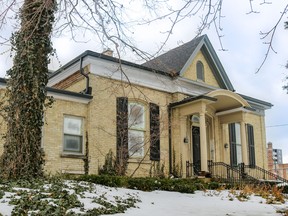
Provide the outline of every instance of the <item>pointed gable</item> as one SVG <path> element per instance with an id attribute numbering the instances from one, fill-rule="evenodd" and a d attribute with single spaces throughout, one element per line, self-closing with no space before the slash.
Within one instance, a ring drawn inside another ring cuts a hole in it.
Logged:
<path id="1" fill-rule="evenodd" d="M 175 74 L 180 72 L 190 57 L 191 55 L 197 47 L 199 43 L 203 38 L 205 36 L 201 36 L 191 41 L 173 49 L 143 64 L 143 66 L 149 67 L 158 70 L 170 73 L 171 74 Z"/>
<path id="2" fill-rule="evenodd" d="M 204 83 L 217 88 L 221 88 L 221 86 L 218 82 L 215 76 L 211 67 L 201 50 L 196 54 L 196 55 L 191 61 L 190 63 L 188 60 L 188 66 L 183 68 L 181 75 L 182 77 L 195 81 Z"/>
<path id="3" fill-rule="evenodd" d="M 192 40 L 161 55 L 143 64 L 143 66 L 149 67 L 158 70 L 166 72 L 170 74 L 177 74 L 178 76 L 194 80 L 197 80 L 196 73 L 196 69 L 197 59 L 203 59 L 204 71 L 207 71 L 208 80 L 207 84 L 229 90 L 234 91 L 233 86 L 228 77 L 212 45 L 207 36 L 208 35 L 203 35 Z M 194 72 L 194 75 L 190 74 Z"/>

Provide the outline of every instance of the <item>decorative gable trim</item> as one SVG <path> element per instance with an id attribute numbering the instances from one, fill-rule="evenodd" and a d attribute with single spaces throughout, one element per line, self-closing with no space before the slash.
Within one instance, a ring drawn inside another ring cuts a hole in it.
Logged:
<path id="1" fill-rule="evenodd" d="M 191 64 L 198 52 L 202 51 L 202 52 L 208 63 L 211 68 L 214 75 L 221 88 L 226 89 L 231 91 L 235 91 L 233 86 L 226 73 L 223 66 L 220 61 L 209 39 L 207 35 L 204 35 L 198 44 L 180 72 L 181 77 Z"/>

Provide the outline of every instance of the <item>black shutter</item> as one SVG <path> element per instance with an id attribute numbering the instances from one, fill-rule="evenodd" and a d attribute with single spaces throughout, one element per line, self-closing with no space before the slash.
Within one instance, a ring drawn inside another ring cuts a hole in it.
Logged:
<path id="1" fill-rule="evenodd" d="M 236 142 L 236 138 L 235 123 L 231 123 L 230 125 L 229 123 L 229 134 L 230 150 L 230 160 L 231 166 L 237 166 L 237 153 Z"/>
<path id="2" fill-rule="evenodd" d="M 128 158 L 128 98 L 124 97 L 118 97 L 117 100 L 116 109 L 117 115 L 116 120 L 117 126 L 116 124 L 117 130 L 117 160 L 118 162 L 124 160 Z"/>
<path id="3" fill-rule="evenodd" d="M 249 164 L 251 167 L 255 167 L 256 163 L 255 158 L 255 153 L 254 136 L 254 130 L 252 125 L 248 124 L 247 125 L 247 136 L 248 144 L 249 160 Z"/>
<path id="4" fill-rule="evenodd" d="M 150 104 L 150 160 L 155 161 L 160 161 L 160 122 L 159 107 L 157 104 L 151 103 Z"/>

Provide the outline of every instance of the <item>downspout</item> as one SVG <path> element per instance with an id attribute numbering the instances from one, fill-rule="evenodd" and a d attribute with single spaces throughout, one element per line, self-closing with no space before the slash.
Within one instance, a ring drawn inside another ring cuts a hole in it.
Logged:
<path id="1" fill-rule="evenodd" d="M 172 108 L 170 103 L 168 106 L 168 134 L 169 150 L 169 174 L 172 174 L 172 140 L 171 135 L 172 137 L 171 132 L 171 118 Z"/>
<path id="2" fill-rule="evenodd" d="M 83 62 L 84 56 L 81 56 L 80 59 L 80 74 L 84 76 L 86 79 L 86 88 L 84 93 L 87 94 L 91 94 L 89 86 L 89 78 L 88 74 L 85 74 L 84 71 L 83 67 L 81 66 L 83 66 Z"/>

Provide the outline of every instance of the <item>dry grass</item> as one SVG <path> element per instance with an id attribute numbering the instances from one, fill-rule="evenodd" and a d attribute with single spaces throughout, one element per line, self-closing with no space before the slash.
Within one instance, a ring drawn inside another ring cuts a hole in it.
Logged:
<path id="1" fill-rule="evenodd" d="M 268 204 L 281 204 L 285 203 L 285 195 L 282 193 L 283 189 L 276 186 L 266 185 L 246 185 L 242 187 L 237 187 L 229 189 L 229 192 L 228 199 L 232 201 L 236 198 L 240 201 L 247 201 L 252 195 L 259 196 L 266 200 L 267 205 Z M 213 192 L 210 191 L 209 196 L 218 195 L 221 191 L 226 189 L 225 186 L 222 186 Z M 286 212 L 285 210 L 285 215 L 288 216 L 288 209 Z"/>

